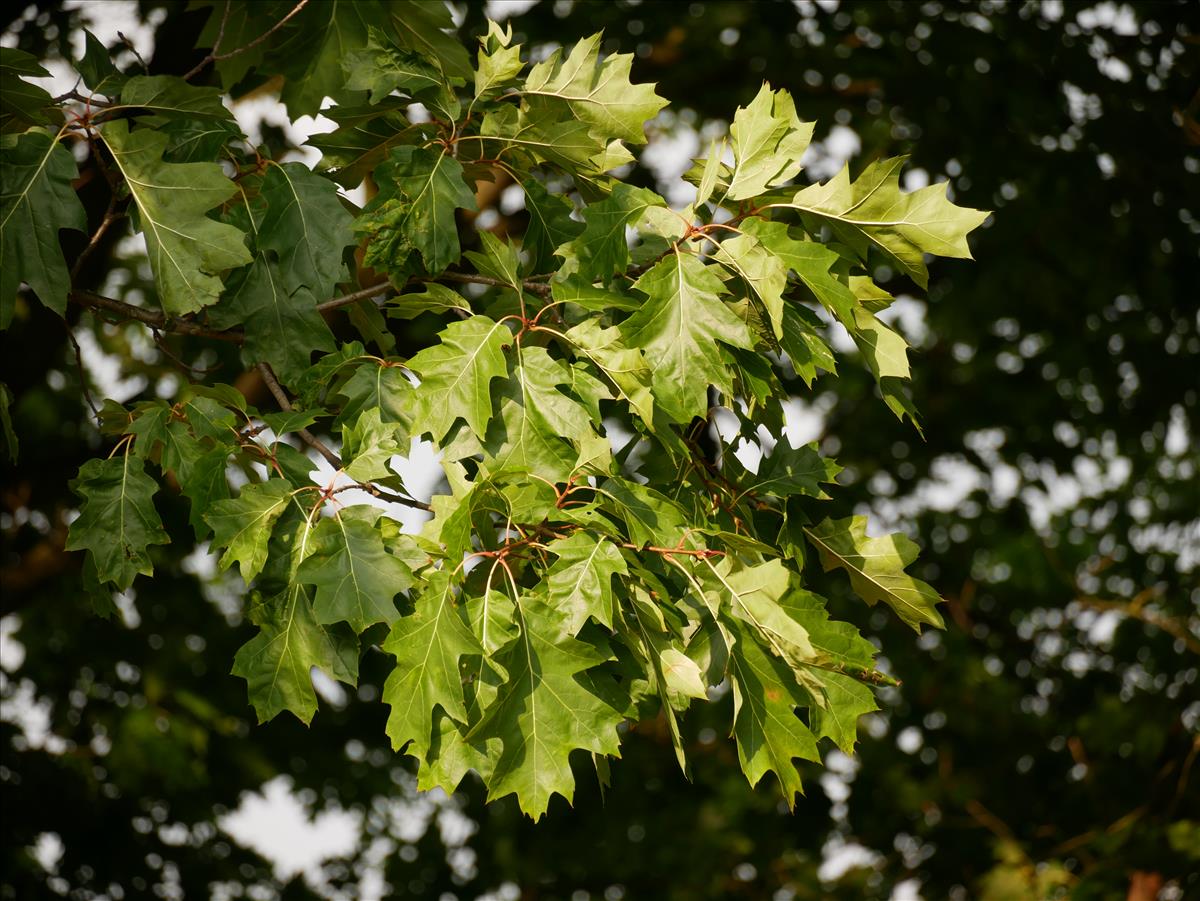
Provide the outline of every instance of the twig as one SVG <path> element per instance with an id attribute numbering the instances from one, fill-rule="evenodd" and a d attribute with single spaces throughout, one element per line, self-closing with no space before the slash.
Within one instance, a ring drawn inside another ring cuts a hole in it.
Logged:
<path id="1" fill-rule="evenodd" d="M 225 8 L 218 27 L 218 33 L 208 54 L 194 67 L 182 76 L 185 81 L 189 80 L 206 66 L 213 61 L 223 39 L 226 27 L 232 6 L 232 0 L 226 0 Z"/>
<path id="2" fill-rule="evenodd" d="M 93 107 L 108 107 L 112 105 L 110 102 L 96 99 L 94 95 L 84 95 L 75 88 L 53 98 L 51 102 L 57 104 L 67 100 L 75 100 L 89 105 Z"/>
<path id="3" fill-rule="evenodd" d="M 201 71 L 211 62 L 229 59 L 255 47 L 263 42 L 282 27 L 308 4 L 309 0 L 300 0 L 286 15 L 260 36 L 247 44 L 223 54 L 217 52 L 220 42 L 223 37 L 225 26 L 233 0 L 227 0 L 226 9 L 220 26 L 218 35 L 208 55 L 182 78 L 189 80 Z"/>
<path id="4" fill-rule="evenodd" d="M 140 54 L 131 40 L 120 31 L 117 31 L 117 36 L 125 45 L 130 52 L 132 52 L 145 73 L 149 73 L 148 67 L 145 61 Z"/>
<path id="5" fill-rule="evenodd" d="M 448 281 L 462 283 L 480 284 L 495 287 L 514 287 L 510 283 L 487 276 L 465 273 L 444 272 L 438 275 L 420 279 L 422 281 Z M 526 279 L 522 281 L 522 287 L 525 291 L 542 296 L 547 296 L 551 294 L 551 286 L 530 280 Z"/>
<path id="6" fill-rule="evenodd" d="M 317 305 L 316 309 L 320 312 L 332 310 L 355 303 L 361 300 L 372 298 L 381 293 L 391 290 L 390 284 L 384 283 L 325 301 Z"/>
<path id="7" fill-rule="evenodd" d="M 99 410 L 91 393 L 85 368 L 82 359 L 81 348 L 70 325 L 64 321 L 64 325 L 73 348 L 82 391 L 86 401 L 93 414 L 98 423 L 100 419 Z"/>
<path id="8" fill-rule="evenodd" d="M 407 506 L 428 511 L 432 510 L 431 506 L 421 501 L 391 492 L 369 483 L 357 483 L 336 490 L 347 490 L 351 488 L 359 488 L 377 497 Z M 269 364 L 260 361 L 257 366 L 269 390 L 283 411 L 290 412 L 293 407 L 284 390 L 275 376 Z M 341 458 L 330 449 L 319 439 L 305 428 L 300 428 L 297 433 L 303 441 L 323 456 L 337 470 L 343 469 Z"/>
<path id="9" fill-rule="evenodd" d="M 284 390 L 276 378 L 269 364 L 261 361 L 257 366 L 267 387 L 283 411 L 290 412 L 293 407 Z M 319 453 L 336 469 L 342 469 L 342 462 L 339 456 L 331 450 L 319 439 L 305 428 L 300 428 L 297 433 L 303 441 Z"/>
<path id="10" fill-rule="evenodd" d="M 115 193 L 111 198 L 102 220 L 100 224 L 87 245 L 73 265 L 69 273 L 69 280 L 73 284 L 87 259 L 95 250 L 101 239 L 115 221 L 122 217 L 115 211 L 118 203 Z"/>

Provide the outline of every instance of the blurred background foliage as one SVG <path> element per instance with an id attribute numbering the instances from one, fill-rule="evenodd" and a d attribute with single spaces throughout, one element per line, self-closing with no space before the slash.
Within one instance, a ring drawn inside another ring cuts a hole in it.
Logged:
<path id="1" fill-rule="evenodd" d="M 1200 378 L 1200 6 L 1191 3 L 933 2 L 543 2 L 508 5 L 517 39 L 539 49 L 605 29 L 608 50 L 635 52 L 634 80 L 656 82 L 675 112 L 652 125 L 652 144 L 630 179 L 670 192 L 676 174 L 765 79 L 792 92 L 821 143 L 808 175 L 829 176 L 832 165 L 912 152 L 908 186 L 949 179 L 956 202 L 997 212 L 972 242 L 978 262 L 939 261 L 927 298 L 902 298 L 894 312 L 912 344 L 925 442 L 884 408 L 864 367 L 798 392 L 799 423 L 849 467 L 833 515 L 865 510 L 919 538 L 925 549 L 916 572 L 948 597 L 948 631 L 916 639 L 891 617 L 863 608 L 836 579 L 820 586 L 846 617 L 880 640 L 903 687 L 882 692 L 882 712 L 863 723 L 859 756 L 812 769 L 805 800 L 789 815 L 772 783 L 748 789 L 724 733 L 728 709 L 687 721 L 695 781 L 683 781 L 660 723 L 636 726 L 604 796 L 585 775 L 573 809 L 559 799 L 540 825 L 522 818 L 511 798 L 486 807 L 477 782 L 453 798 L 417 795 L 408 765 L 387 748 L 378 693 L 384 661 L 367 656 L 358 695 L 331 689 L 311 730 L 286 717 L 259 728 L 228 665 L 244 637 L 238 577 L 216 578 L 204 551 L 184 541 L 157 550 L 155 579 L 139 581 L 110 621 L 92 618 L 75 556 L 62 551 L 71 479 L 81 462 L 105 449 L 91 421 L 68 328 L 36 304 L 23 306 L 1 349 L 21 454 L 4 464 L 0 753 L 0 897 L 393 898 L 620 899 L 788 898 L 1178 899 L 1200 896 L 1200 477 L 1196 434 Z M 192 340 L 155 344 L 139 326 L 113 326 L 72 308 L 69 328 L 81 345 L 93 393 L 129 400 L 174 395 L 189 377 L 176 357 L 235 382 L 239 363 L 227 349 Z M 285 798 L 312 830 L 336 819 L 351 838 L 290 863 L 231 831 L 247 791 Z M 201 57 L 192 47 L 209 13 L 178 2 L 137 0 L 135 14 L 153 28 L 152 72 L 183 73 Z M 48 59 L 71 58 L 80 5 L 40 2 L 4 12 L 6 42 Z M 118 233 L 79 279 L 133 297 L 149 289 L 143 264 Z M 187 535 L 185 501 L 164 493 L 159 507 L 173 536 Z M 485 30 L 485 6 L 457 4 L 465 38 Z M 488 222 L 519 234 L 523 218 L 498 196 Z M 96 222 L 107 198 L 84 170 L 81 192 Z M 287 129 L 265 126 L 262 141 L 276 157 L 290 151 Z M 901 296 L 910 287 L 884 270 L 876 278 Z"/>

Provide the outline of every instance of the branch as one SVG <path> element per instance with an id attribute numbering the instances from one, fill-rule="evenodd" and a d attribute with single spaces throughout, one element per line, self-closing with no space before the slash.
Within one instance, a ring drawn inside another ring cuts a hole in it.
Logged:
<path id="1" fill-rule="evenodd" d="M 69 281 L 74 284 L 79 273 L 89 256 L 94 252 L 100 241 L 108 230 L 123 214 L 117 214 L 118 201 L 115 192 L 111 197 L 101 222 L 97 229 L 90 239 L 88 244 L 77 259 L 69 272 Z"/>
<path id="2" fill-rule="evenodd" d="M 135 306 L 90 291 L 75 289 L 69 293 L 69 301 L 85 308 L 110 312 L 125 320 L 138 321 L 160 332 L 210 338 L 239 344 L 245 341 L 244 332 L 239 329 L 216 330 L 187 320 L 171 319 L 161 313 Z M 390 285 L 382 284 L 328 300 L 317 305 L 316 309 L 321 313 L 332 310 L 374 297 L 390 289 Z M 103 233 L 98 230 L 85 254 Z M 107 228 L 102 222 L 101 229 Z"/>
<path id="3" fill-rule="evenodd" d="M 293 407 L 284 390 L 276 378 L 269 364 L 260 361 L 257 367 L 270 391 L 283 411 L 290 412 Z M 300 428 L 297 433 L 303 441 L 319 453 L 336 469 L 342 469 L 342 462 L 339 456 L 327 447 L 324 443 L 305 428 Z"/>
<path id="4" fill-rule="evenodd" d="M 1131 601 L 1111 600 L 1089 597 L 1079 597 L 1075 600 L 1085 608 L 1107 611 L 1114 611 L 1154 626 L 1183 642 L 1192 653 L 1200 654 L 1200 641 L 1189 631 L 1185 622 L 1147 609 L 1143 606 L 1144 600 L 1144 592 Z"/>
<path id="5" fill-rule="evenodd" d="M 316 309 L 320 312 L 325 312 L 355 303 L 361 300 L 368 299 L 391 289 L 390 283 L 383 283 L 326 301 L 317 305 Z"/>
<path id="6" fill-rule="evenodd" d="M 102 310 L 115 314 L 125 320 L 137 321 L 159 331 L 198 337 L 205 337 L 240 344 L 245 340 L 244 333 L 239 330 L 216 330 L 190 321 L 170 319 L 163 314 L 122 302 L 90 291 L 75 289 L 67 295 L 70 301 L 82 307 L 95 310 Z"/>
<path id="7" fill-rule="evenodd" d="M 92 107 L 108 107 L 114 105 L 107 101 L 98 99 L 93 95 L 85 95 L 74 89 L 73 89 L 51 99 L 53 103 L 58 104 L 68 100 L 73 100 L 84 103 Z"/>
<path id="8" fill-rule="evenodd" d="M 391 492 L 369 483 L 358 482 L 337 490 L 347 490 L 351 488 L 357 488 L 365 491 L 376 497 L 406 506 L 432 512 L 431 506 L 421 501 Z M 294 408 L 267 362 L 260 362 L 257 367 L 263 378 L 265 383 L 283 411 L 288 412 Z M 305 428 L 300 428 L 297 433 L 303 441 L 319 453 L 337 470 L 343 470 L 342 459 L 319 439 Z"/>

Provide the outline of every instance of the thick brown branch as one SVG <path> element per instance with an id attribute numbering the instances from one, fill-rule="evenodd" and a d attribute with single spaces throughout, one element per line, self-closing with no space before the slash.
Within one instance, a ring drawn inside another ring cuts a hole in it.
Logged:
<path id="1" fill-rule="evenodd" d="M 244 340 L 244 334 L 239 330 L 217 330 L 185 320 L 170 319 L 161 313 L 134 306 L 90 291 L 76 289 L 71 291 L 68 297 L 71 302 L 88 309 L 101 310 L 114 314 L 125 320 L 137 321 L 159 331 L 177 334 L 211 338 L 241 344 Z"/>

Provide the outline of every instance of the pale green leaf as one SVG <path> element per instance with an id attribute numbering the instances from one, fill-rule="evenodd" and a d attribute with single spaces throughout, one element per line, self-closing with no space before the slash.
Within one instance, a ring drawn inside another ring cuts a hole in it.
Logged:
<path id="1" fill-rule="evenodd" d="M 734 161 L 725 197 L 730 200 L 744 200 L 755 196 L 796 176 L 801 169 L 801 159 L 811 139 L 814 127 L 813 123 L 803 123 L 797 116 L 792 98 L 786 90 L 773 91 L 765 82 L 749 107 L 737 109 L 730 131 Z"/>
<path id="2" fill-rule="evenodd" d="M 215 163 L 171 164 L 161 160 L 168 137 L 150 128 L 130 132 L 125 120 L 105 124 L 99 131 L 108 147 L 136 205 L 162 307 L 170 316 L 194 312 L 216 301 L 222 290 L 221 272 L 251 262 L 241 230 L 209 218 L 204 214 L 232 196 L 238 190 Z"/>
<path id="3" fill-rule="evenodd" d="M 877 247 L 889 256 L 922 287 L 927 287 L 928 273 L 923 258 L 924 253 L 957 258 L 971 258 L 965 235 L 986 220 L 988 212 L 955 206 L 946 197 L 947 183 L 933 184 L 909 193 L 901 192 L 898 175 L 908 157 L 896 157 L 873 163 L 851 184 L 848 166 L 827 183 L 811 185 L 796 193 L 790 202 L 776 204 L 816 216 L 829 223 L 837 236 L 864 257 L 869 244 Z"/>
<path id="4" fill-rule="evenodd" d="M 941 599 L 931 586 L 905 573 L 904 569 L 915 560 L 918 552 L 917 546 L 901 533 L 875 538 L 866 535 L 867 519 L 864 515 L 837 520 L 827 519 L 818 525 L 803 530 L 819 552 L 825 572 L 839 567 L 847 572 L 855 592 L 871 606 L 882 600 L 891 607 L 903 621 L 919 632 L 922 622 L 943 629 L 943 620 L 936 608 Z"/>
<path id="5" fill-rule="evenodd" d="M 522 95 L 535 112 L 554 118 L 574 118 L 586 123 L 595 136 L 604 140 L 617 139 L 639 144 L 645 143 L 644 124 L 666 105 L 666 101 L 655 93 L 652 85 L 634 85 L 628 80 L 633 57 L 629 54 L 612 54 L 601 60 L 599 51 L 601 35 L 597 34 L 577 42 L 565 59 L 560 50 L 532 68 L 524 84 Z"/>
<path id="6" fill-rule="evenodd" d="M 619 549 L 610 541 L 580 531 L 567 538 L 554 541 L 547 545 L 547 550 L 557 555 L 558 559 L 546 574 L 549 603 L 564 616 L 569 634 L 576 635 L 590 616 L 612 630 L 616 603 L 612 587 L 613 575 L 628 575 L 628 569 Z"/>
<path id="7" fill-rule="evenodd" d="M 589 645 L 565 634 L 559 614 L 537 596 L 525 595 L 519 600 L 520 637 L 497 656 L 510 678 L 468 737 L 476 740 L 499 739 L 503 747 L 488 784 L 489 801 L 515 792 L 522 811 L 536 820 L 546 812 L 551 795 L 558 794 L 571 801 L 575 783 L 568 758 L 573 750 L 614 755 L 618 752 L 617 726 L 623 717 L 581 683 L 575 676 L 605 661 L 608 656 Z"/>
<path id="8" fill-rule="evenodd" d="M 435 441 L 440 441 L 457 418 L 462 417 L 477 435 L 484 435 L 493 412 L 489 386 L 492 379 L 505 376 L 507 368 L 503 348 L 513 342 L 512 334 L 505 325 L 483 316 L 474 316 L 468 319 L 451 323 L 441 334 L 440 343 L 421 351 L 410 359 L 408 366 L 422 379 L 416 393 L 418 407 L 414 417 L 414 433 L 429 432 Z"/>
<path id="9" fill-rule="evenodd" d="M 705 416 L 708 409 L 707 389 L 713 385 L 728 395 L 733 393 L 732 379 L 722 344 L 748 349 L 754 345 L 745 325 L 719 298 L 726 290 L 719 278 L 696 255 L 675 251 L 639 278 L 634 287 L 649 296 L 642 309 L 623 323 L 620 329 L 631 345 L 642 348 L 653 362 L 652 381 L 655 404 L 674 421 L 687 423 L 695 416 Z"/>
<path id="10" fill-rule="evenodd" d="M 815 736 L 797 715 L 795 708 L 811 704 L 811 695 L 799 686 L 787 662 L 769 652 L 755 640 L 748 625 L 732 622 L 730 627 L 735 638 L 729 657 L 729 671 L 734 697 L 734 730 L 741 767 L 751 785 L 756 785 L 767 772 L 775 772 L 790 810 L 793 806 L 795 795 L 802 791 L 800 772 L 795 763 L 796 759 L 820 761 Z"/>

